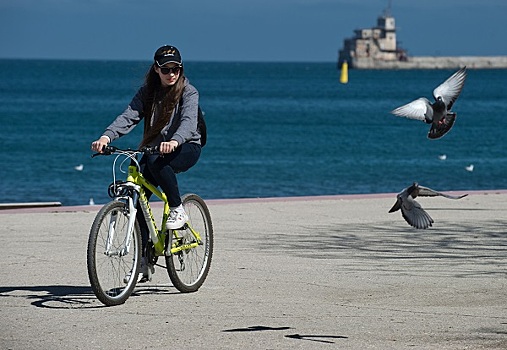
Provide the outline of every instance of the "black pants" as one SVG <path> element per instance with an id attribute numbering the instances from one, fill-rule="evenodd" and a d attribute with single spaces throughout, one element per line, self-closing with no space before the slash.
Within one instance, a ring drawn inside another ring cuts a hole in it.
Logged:
<path id="1" fill-rule="evenodd" d="M 196 164 L 201 154 L 201 146 L 194 143 L 184 143 L 173 152 L 168 154 L 160 155 L 144 155 L 140 161 L 141 171 L 145 178 L 151 183 L 156 186 L 160 186 L 161 190 L 166 194 L 168 201 L 170 207 L 178 207 L 181 203 L 181 197 L 178 186 L 176 175 L 178 173 L 186 171 Z M 138 205 L 137 215 L 137 219 L 140 225 L 143 245 L 143 257 L 148 238 L 148 228 L 141 210 Z M 147 198 L 149 199 L 153 193 L 146 191 Z"/>

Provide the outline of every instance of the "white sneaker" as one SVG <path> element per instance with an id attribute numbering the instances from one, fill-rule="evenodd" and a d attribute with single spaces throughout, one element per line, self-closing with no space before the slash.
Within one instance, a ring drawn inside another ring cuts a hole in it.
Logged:
<path id="1" fill-rule="evenodd" d="M 170 211 L 169 217 L 166 225 L 167 229 L 171 229 L 172 230 L 181 228 L 189 219 L 189 218 L 185 211 L 181 206 Z"/>

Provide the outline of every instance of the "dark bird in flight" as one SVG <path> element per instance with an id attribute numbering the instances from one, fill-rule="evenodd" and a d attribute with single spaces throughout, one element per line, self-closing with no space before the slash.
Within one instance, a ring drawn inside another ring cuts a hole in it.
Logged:
<path id="1" fill-rule="evenodd" d="M 397 108 L 390 112 L 394 115 L 423 121 L 431 126 L 428 136 L 429 139 L 437 139 L 445 135 L 451 129 L 454 124 L 457 114 L 451 111 L 452 106 L 462 91 L 465 81 L 467 72 L 465 67 L 456 72 L 445 81 L 433 90 L 433 96 L 436 102 L 432 103 L 426 98 L 422 97 L 407 104 Z"/>
<path id="2" fill-rule="evenodd" d="M 469 194 L 466 194 L 458 196 L 454 196 L 441 193 L 426 187 L 420 186 L 416 181 L 412 185 L 406 188 L 397 195 L 397 201 L 389 211 L 391 213 L 401 209 L 402 216 L 408 224 L 418 229 L 425 229 L 431 226 L 434 221 L 430 216 L 415 199 L 419 196 L 433 197 L 440 196 L 451 199 L 461 199 Z"/>

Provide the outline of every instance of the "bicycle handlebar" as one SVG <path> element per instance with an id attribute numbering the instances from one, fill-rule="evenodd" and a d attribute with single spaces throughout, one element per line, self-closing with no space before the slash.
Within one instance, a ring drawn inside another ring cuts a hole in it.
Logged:
<path id="1" fill-rule="evenodd" d="M 121 149 L 117 147 L 108 145 L 104 147 L 102 153 L 96 153 L 91 156 L 93 158 L 97 156 L 108 155 L 112 155 L 112 154 L 125 152 L 126 153 L 141 153 L 150 155 L 159 153 L 159 147 L 157 146 L 146 146 L 140 149 Z"/>

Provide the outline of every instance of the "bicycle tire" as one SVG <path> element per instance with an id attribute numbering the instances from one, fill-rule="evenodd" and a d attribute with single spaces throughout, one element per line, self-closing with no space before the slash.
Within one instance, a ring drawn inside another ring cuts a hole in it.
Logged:
<path id="1" fill-rule="evenodd" d="M 188 293 L 197 291 L 202 285 L 208 275 L 212 259 L 213 251 L 213 229 L 211 217 L 209 210 L 203 199 L 195 194 L 187 194 L 182 197 L 182 203 L 189 218 L 189 224 L 201 235 L 202 244 L 196 247 L 166 256 L 166 266 L 170 280 L 176 289 L 183 293 Z M 173 246 L 178 243 L 183 244 L 192 242 L 194 237 L 189 228 L 176 230 L 169 240 L 169 245 Z M 173 242 L 175 238 L 174 233 L 178 234 L 180 238 L 180 242 Z"/>
<path id="2" fill-rule="evenodd" d="M 140 229 L 137 219 L 132 230 L 130 252 L 123 256 L 122 250 L 125 246 L 125 236 L 128 224 L 128 206 L 123 202 L 115 200 L 103 206 L 97 214 L 91 228 L 88 242 L 87 257 L 88 274 L 91 287 L 95 295 L 104 305 L 111 306 L 122 304 L 128 299 L 136 285 L 140 268 L 141 254 L 141 242 Z M 115 233 L 112 243 L 111 254 L 106 254 L 106 245 L 111 226 Z M 128 273 L 130 276 L 127 280 Z"/>

